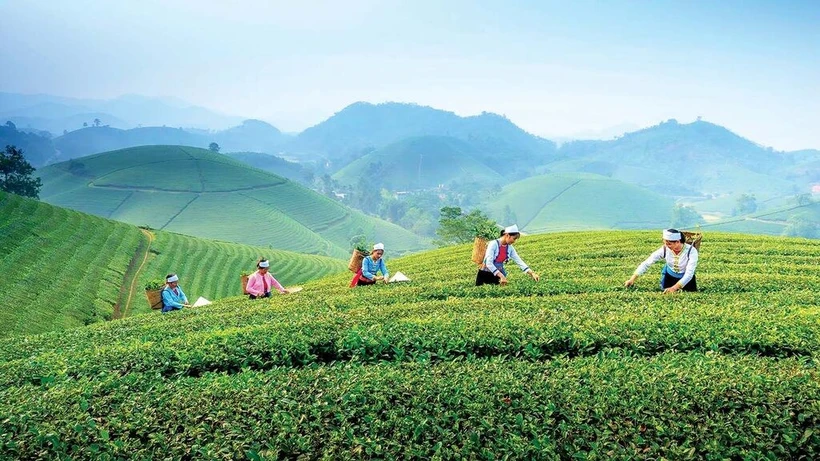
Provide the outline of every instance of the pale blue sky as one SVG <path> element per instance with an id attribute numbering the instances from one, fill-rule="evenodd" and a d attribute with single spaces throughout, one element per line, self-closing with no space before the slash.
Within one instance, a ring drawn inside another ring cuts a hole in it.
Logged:
<path id="1" fill-rule="evenodd" d="M 173 96 L 229 114 L 266 119 L 285 131 L 297 131 L 318 123 L 355 100 L 413 102 L 468 115 L 489 111 L 504 114 L 527 131 L 546 136 L 564 136 L 626 123 L 647 126 L 672 117 L 684 122 L 703 116 L 759 143 L 779 149 L 820 148 L 820 1 L 556 1 L 502 2 L 456 0 L 444 1 L 292 1 L 94 0 L 0 0 L 0 91 L 109 99 L 129 92 L 151 96 Z"/>

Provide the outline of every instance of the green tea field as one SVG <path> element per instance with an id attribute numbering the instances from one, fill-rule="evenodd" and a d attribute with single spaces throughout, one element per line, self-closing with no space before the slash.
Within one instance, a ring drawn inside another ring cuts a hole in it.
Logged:
<path id="1" fill-rule="evenodd" d="M 502 191 L 492 202 L 487 204 L 487 209 L 497 220 L 502 220 L 508 206 L 520 228 L 530 233 L 578 230 L 663 228 L 669 225 L 674 203 L 672 199 L 634 185 L 600 175 L 585 173 L 562 173 L 534 176 L 505 186 Z"/>
<path id="2" fill-rule="evenodd" d="M 198 148 L 177 146 L 144 146 L 99 154 L 48 166 L 38 171 L 44 183 L 40 198 L 49 203 L 136 225 L 201 237 L 298 252 L 343 258 L 347 256 L 351 238 L 358 235 L 366 235 L 369 241 L 382 241 L 396 254 L 428 248 L 429 244 L 420 237 L 396 225 L 351 209 L 336 201 L 274 174 L 253 168 L 229 157 Z"/>
<path id="3" fill-rule="evenodd" d="M 520 254 L 543 278 L 535 283 L 512 266 L 509 286 L 474 286 L 475 270 L 467 244 L 387 261 L 390 270 L 404 272 L 412 282 L 348 289 L 349 272 L 306 283 L 301 293 L 256 302 L 236 297 L 166 315 L 142 315 L 60 332 L 0 340 L 0 458 L 90 459 L 817 459 L 820 455 L 820 303 L 818 298 L 820 241 L 708 232 L 704 237 L 697 277 L 701 292 L 664 295 L 657 290 L 658 265 L 629 290 L 622 287 L 639 262 L 661 244 L 656 231 L 603 231 L 526 236 L 515 246 Z"/>
<path id="4" fill-rule="evenodd" d="M 99 321 L 150 310 L 143 291 L 145 283 L 175 271 L 182 277 L 181 285 L 193 302 L 199 295 L 211 299 L 241 294 L 240 272 L 252 270 L 259 256 L 269 257 L 273 263 L 271 272 L 280 282 L 290 285 L 344 270 L 346 262 L 330 258 L 197 238 L 161 231 L 150 233 L 155 239 L 149 243 L 147 234 L 136 227 L 0 192 L 0 328 L 0 336 L 37 333 L 80 326 Z"/>

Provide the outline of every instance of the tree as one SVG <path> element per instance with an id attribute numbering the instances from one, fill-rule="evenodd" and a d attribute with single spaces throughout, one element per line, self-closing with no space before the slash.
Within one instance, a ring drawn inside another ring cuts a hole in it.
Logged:
<path id="1" fill-rule="evenodd" d="M 810 193 L 803 193 L 796 196 L 796 201 L 799 207 L 800 206 L 806 206 L 812 204 L 813 201 Z"/>
<path id="2" fill-rule="evenodd" d="M 757 210 L 757 206 L 756 199 L 754 195 L 742 194 L 737 200 L 737 205 L 734 210 L 733 215 L 742 215 L 752 213 Z"/>
<path id="3" fill-rule="evenodd" d="M 11 128 L 11 129 L 16 131 L 16 125 L 11 121 L 7 121 L 6 124 L 7 127 Z"/>
<path id="4" fill-rule="evenodd" d="M 213 152 L 217 153 L 220 151 L 220 147 L 217 143 L 213 142 L 209 144 L 209 150 Z"/>
<path id="5" fill-rule="evenodd" d="M 789 224 L 783 232 L 783 235 L 810 238 L 820 238 L 820 224 L 808 213 L 800 213 L 789 217 L 788 222 Z"/>
<path id="6" fill-rule="evenodd" d="M 94 127 L 98 127 L 102 124 L 101 123 L 100 119 L 96 118 L 93 121 L 93 125 Z"/>
<path id="7" fill-rule="evenodd" d="M 18 149 L 15 146 L 7 145 L 4 152 L 0 152 L 0 190 L 23 196 L 35 198 L 39 198 L 39 192 L 42 185 L 40 178 L 33 178 L 32 174 L 35 170 L 23 156 L 22 150 Z"/>
<path id="8" fill-rule="evenodd" d="M 88 127 L 88 123 L 87 122 L 83 122 L 83 127 Z"/>
<path id="9" fill-rule="evenodd" d="M 671 225 L 672 228 L 684 228 L 698 225 L 703 223 L 704 221 L 701 215 L 691 207 L 678 204 L 673 207 Z"/>
<path id="10" fill-rule="evenodd" d="M 484 213 L 477 209 L 467 214 L 463 214 L 460 207 L 443 207 L 440 211 L 439 227 L 436 232 L 440 239 L 435 242 L 440 246 L 472 242 L 476 236 L 480 236 L 493 238 L 498 235 L 499 228 L 494 221 L 488 218 Z"/>

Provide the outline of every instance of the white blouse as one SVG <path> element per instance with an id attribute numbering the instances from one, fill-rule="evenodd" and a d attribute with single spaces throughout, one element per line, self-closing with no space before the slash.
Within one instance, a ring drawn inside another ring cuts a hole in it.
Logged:
<path id="1" fill-rule="evenodd" d="M 653 263 L 666 259 L 665 260 L 668 269 L 677 274 L 683 274 L 679 283 L 684 287 L 694 276 L 698 262 L 699 256 L 697 249 L 685 243 L 680 253 L 676 254 L 670 249 L 663 246 L 654 252 L 644 261 L 639 265 L 635 271 L 635 275 L 643 275 Z"/>

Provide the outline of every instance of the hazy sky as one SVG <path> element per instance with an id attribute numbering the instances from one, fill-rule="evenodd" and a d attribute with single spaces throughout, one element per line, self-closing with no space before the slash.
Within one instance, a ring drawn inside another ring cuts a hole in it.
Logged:
<path id="1" fill-rule="evenodd" d="M 413 102 L 468 115 L 489 111 L 504 114 L 524 129 L 544 136 L 563 136 L 627 123 L 648 126 L 673 117 L 684 123 L 699 117 L 725 126 L 754 141 L 780 149 L 820 148 L 820 1 L 739 0 L 683 1 L 525 1 L 409 0 L 404 2 L 367 0 L 314 1 L 96 0 L 0 0 L 0 91 L 109 99 L 124 94 L 177 97 L 224 113 L 264 119 L 286 131 L 297 131 L 318 123 L 355 100 Z"/>

